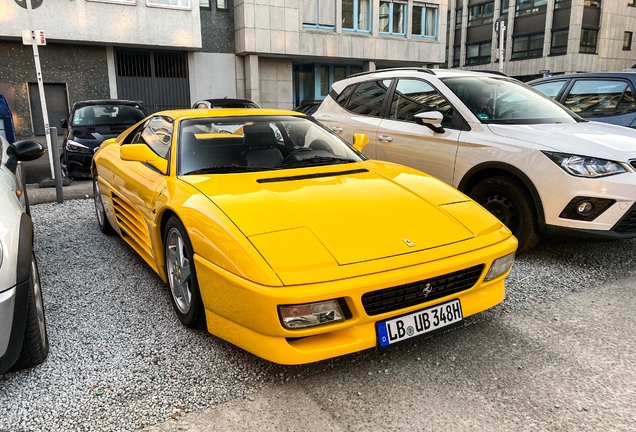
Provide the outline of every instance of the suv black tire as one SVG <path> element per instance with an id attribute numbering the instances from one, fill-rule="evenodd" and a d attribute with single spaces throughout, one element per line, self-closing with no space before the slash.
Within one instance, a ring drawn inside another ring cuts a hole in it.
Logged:
<path id="1" fill-rule="evenodd" d="M 483 179 L 470 191 L 469 196 L 488 210 L 510 229 L 519 242 L 518 251 L 522 252 L 531 250 L 539 243 L 540 239 L 537 228 L 537 220 L 535 207 L 531 196 L 527 189 L 519 180 L 504 176 L 497 176 Z"/>

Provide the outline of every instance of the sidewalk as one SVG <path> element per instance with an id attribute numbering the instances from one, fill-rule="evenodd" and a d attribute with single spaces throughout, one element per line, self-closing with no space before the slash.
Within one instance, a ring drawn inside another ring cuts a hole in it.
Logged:
<path id="1" fill-rule="evenodd" d="M 80 181 L 75 181 L 69 186 L 65 186 L 63 189 L 63 200 L 82 199 L 93 198 L 92 182 L 89 180 L 82 180 Z M 29 199 L 29 203 L 32 205 L 50 202 L 57 202 L 56 193 L 56 188 L 40 188 L 38 184 L 27 184 L 27 194 Z"/>

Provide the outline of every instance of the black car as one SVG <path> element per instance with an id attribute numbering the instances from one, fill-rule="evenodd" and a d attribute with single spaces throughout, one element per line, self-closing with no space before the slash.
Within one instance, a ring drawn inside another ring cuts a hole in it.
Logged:
<path id="1" fill-rule="evenodd" d="M 299 106 L 293 108 L 293 112 L 294 111 L 300 112 L 308 116 L 313 117 L 313 114 L 317 111 L 321 104 L 323 100 L 303 100 Z"/>
<path id="2" fill-rule="evenodd" d="M 254 102 L 249 100 L 244 99 L 228 98 L 220 98 L 218 99 L 206 99 L 198 101 L 194 104 L 192 108 L 205 109 L 228 108 L 260 108 L 260 106 Z"/>
<path id="3" fill-rule="evenodd" d="M 62 171 L 64 175 L 70 178 L 90 178 L 90 167 L 93 154 L 105 139 L 116 137 L 124 131 L 147 116 L 145 109 L 139 102 L 124 100 L 92 100 L 76 102 L 72 107 L 69 120 L 64 119 L 60 122 L 65 130 L 61 159 Z"/>
<path id="4" fill-rule="evenodd" d="M 589 120 L 636 128 L 636 70 L 632 69 L 621 72 L 606 72 L 557 75 L 530 81 L 528 84 L 537 90 L 559 102 L 580 116 Z"/>

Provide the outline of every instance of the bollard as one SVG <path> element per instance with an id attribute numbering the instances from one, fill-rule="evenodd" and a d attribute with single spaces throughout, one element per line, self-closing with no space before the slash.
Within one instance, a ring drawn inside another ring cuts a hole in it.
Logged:
<path id="1" fill-rule="evenodd" d="M 52 127 L 49 128 L 49 132 L 52 144 L 51 147 L 53 162 L 54 177 L 56 190 L 57 203 L 59 204 L 63 203 L 63 188 L 61 172 L 59 149 L 58 146 L 57 128 Z"/>

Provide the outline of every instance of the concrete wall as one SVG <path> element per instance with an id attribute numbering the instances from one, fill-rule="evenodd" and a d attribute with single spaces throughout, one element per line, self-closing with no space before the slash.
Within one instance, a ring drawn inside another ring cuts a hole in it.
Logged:
<path id="1" fill-rule="evenodd" d="M 373 27 L 371 33 L 352 33 L 340 29 L 341 2 L 337 2 L 336 23 L 336 30 L 322 30 L 303 28 L 302 23 L 302 0 L 235 0 L 236 54 L 270 54 L 296 56 L 308 56 L 365 60 L 385 60 L 424 63 L 442 63 L 444 58 L 446 31 L 446 0 L 429 0 L 426 4 L 437 4 L 439 8 L 438 39 L 410 38 L 410 34 L 403 36 L 379 36 L 378 31 L 378 20 L 379 0 L 373 1 Z"/>
<path id="2" fill-rule="evenodd" d="M 264 108 L 293 109 L 292 92 L 293 88 L 292 79 L 292 63 L 291 59 L 266 58 L 258 58 L 260 94 L 260 105 Z"/>
<path id="3" fill-rule="evenodd" d="M 201 25 L 197 0 L 190 0 L 193 6 L 186 10 L 170 8 L 148 7 L 145 0 L 134 0 L 129 4 L 79 0 L 47 0 L 38 8 L 32 11 L 32 16 L 34 29 L 45 31 L 47 40 L 52 41 L 94 42 L 92 43 L 147 45 L 159 47 L 201 48 Z M 27 11 L 18 6 L 13 0 L 0 0 L 0 37 L 8 37 L 21 38 L 21 30 L 29 28 Z"/>
<path id="4" fill-rule="evenodd" d="M 106 56 L 106 47 L 96 47 L 85 45 L 50 44 L 39 48 L 40 58 L 44 83 L 62 83 L 66 84 L 69 105 L 78 100 L 109 98 L 110 94 L 108 76 L 108 70 Z M 37 83 L 32 48 L 16 42 L 0 41 L 0 81 L 3 87 L 12 87 L 15 95 L 15 106 L 10 107 L 15 111 L 18 121 L 16 126 L 18 135 L 32 135 L 31 113 L 29 104 L 28 83 Z M 51 126 L 57 126 L 58 119 L 51 119 Z"/>
<path id="5" fill-rule="evenodd" d="M 201 99 L 220 98 L 227 97 L 232 98 L 236 97 L 235 55 L 231 54 L 215 53 L 195 52 L 189 54 L 190 88 L 191 104 Z"/>

